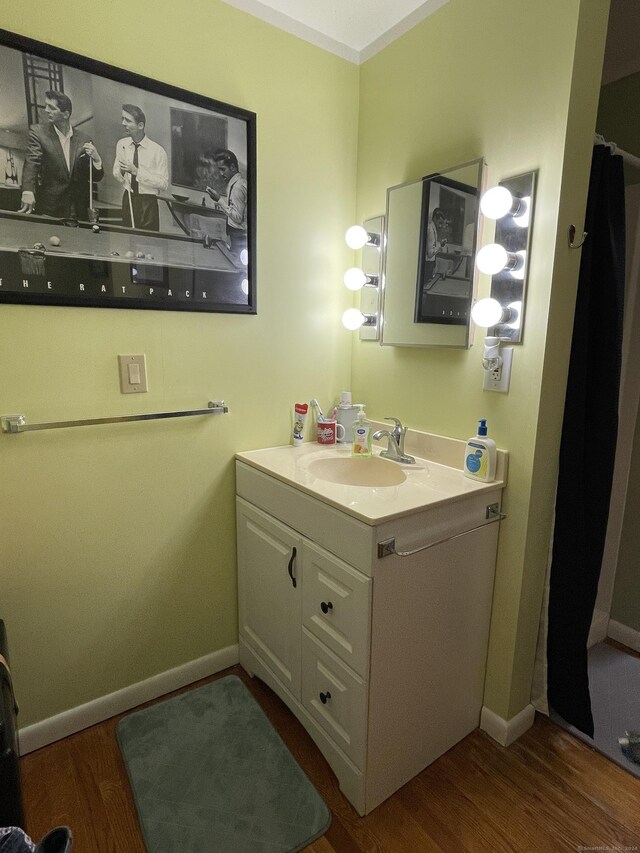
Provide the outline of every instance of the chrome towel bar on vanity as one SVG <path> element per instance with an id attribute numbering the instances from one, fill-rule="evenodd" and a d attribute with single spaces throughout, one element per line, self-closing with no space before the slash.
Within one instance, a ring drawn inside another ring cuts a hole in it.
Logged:
<path id="1" fill-rule="evenodd" d="M 406 551 L 400 551 L 396 550 L 396 542 L 395 538 L 382 541 L 377 544 L 377 556 L 379 559 L 392 555 L 403 557 L 411 556 L 423 551 L 457 538 L 464 536 L 490 524 L 506 518 L 506 514 L 502 513 L 499 508 L 499 504 L 495 503 L 486 506 L 486 524 L 478 525 L 472 528 L 450 536 L 445 537 L 414 549 Z"/>
<path id="2" fill-rule="evenodd" d="M 210 401 L 207 408 L 182 411 L 164 412 L 112 417 L 42 423 L 28 424 L 24 415 L 6 415 L 0 416 L 0 424 L 3 432 L 13 434 L 30 431 L 107 424 L 196 416 L 222 414 L 229 412 L 223 401 Z"/>

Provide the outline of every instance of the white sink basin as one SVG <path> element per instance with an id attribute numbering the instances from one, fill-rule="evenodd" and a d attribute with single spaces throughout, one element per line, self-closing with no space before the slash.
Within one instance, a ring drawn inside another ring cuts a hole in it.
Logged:
<path id="1" fill-rule="evenodd" d="M 502 487 L 504 482 L 483 483 L 466 478 L 460 469 L 432 461 L 415 452 L 418 448 L 409 447 L 407 451 L 416 457 L 416 464 L 404 465 L 380 457 L 378 449 L 374 450 L 374 456 L 367 459 L 353 458 L 349 445 L 321 448 L 316 443 L 306 442 L 300 447 L 284 446 L 237 453 L 237 459 L 272 476 L 369 524 L 373 524 L 410 514 L 418 510 L 457 501 Z M 454 457 L 462 459 L 465 442 L 460 442 Z"/>
<path id="2" fill-rule="evenodd" d="M 344 457 L 331 457 L 315 459 L 308 464 L 307 470 L 310 475 L 319 479 L 340 485 L 346 485 L 362 487 L 373 487 L 398 486 L 406 480 L 406 475 L 400 464 L 375 456 L 370 458 Z"/>

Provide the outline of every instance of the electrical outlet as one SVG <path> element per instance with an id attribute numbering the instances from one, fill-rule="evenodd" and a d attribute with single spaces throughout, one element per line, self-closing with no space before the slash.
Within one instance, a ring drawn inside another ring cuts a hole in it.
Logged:
<path id="1" fill-rule="evenodd" d="M 500 347 L 500 355 L 502 359 L 502 363 L 500 367 L 492 371 L 484 371 L 483 390 L 498 391 L 496 392 L 508 393 L 510 381 L 513 347 Z"/>

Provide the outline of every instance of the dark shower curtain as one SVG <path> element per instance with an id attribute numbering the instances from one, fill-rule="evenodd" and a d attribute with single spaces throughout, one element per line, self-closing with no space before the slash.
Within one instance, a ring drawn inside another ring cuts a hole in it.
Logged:
<path id="1" fill-rule="evenodd" d="M 593 723 L 588 681 L 587 642 L 597 594 L 606 533 L 617 437 L 625 268 L 625 202 L 622 158 L 602 145 L 596 145 L 593 154 L 585 224 L 588 234 L 582 252 L 561 443 L 549 595 L 547 651 L 549 707 L 567 722 L 592 737 Z"/>

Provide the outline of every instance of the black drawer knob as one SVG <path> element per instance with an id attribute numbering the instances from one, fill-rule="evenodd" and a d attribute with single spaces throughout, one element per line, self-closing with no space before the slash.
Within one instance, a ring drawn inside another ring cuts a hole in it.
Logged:
<path id="1" fill-rule="evenodd" d="M 326 614 L 331 610 L 333 609 L 333 605 L 332 602 L 326 602 L 322 601 L 320 606 L 323 613 Z"/>
<path id="2" fill-rule="evenodd" d="M 319 697 L 322 703 L 325 704 L 331 699 L 331 694 L 328 690 L 326 693 L 320 692 Z"/>

